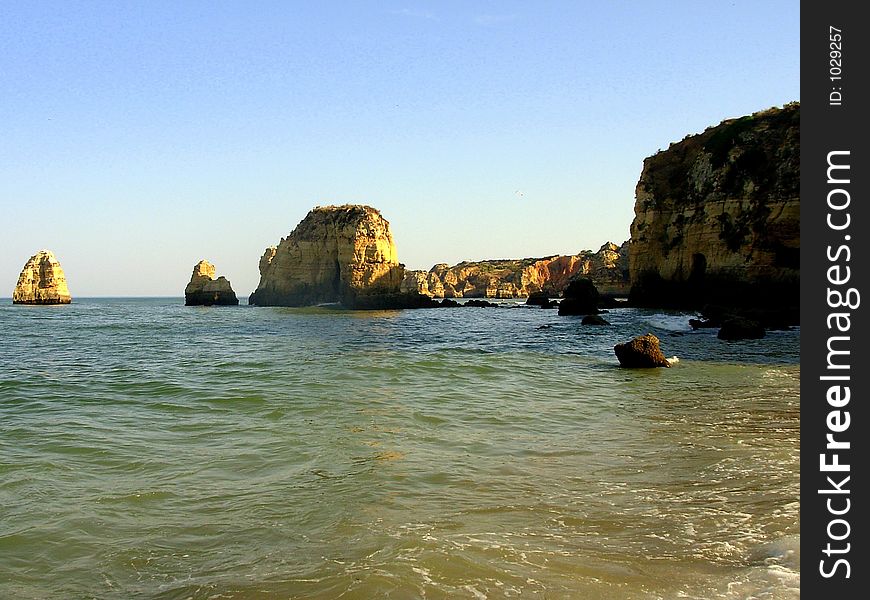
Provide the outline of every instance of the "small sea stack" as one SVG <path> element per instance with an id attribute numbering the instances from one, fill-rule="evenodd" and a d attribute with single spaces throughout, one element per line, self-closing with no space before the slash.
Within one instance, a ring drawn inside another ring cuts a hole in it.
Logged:
<path id="1" fill-rule="evenodd" d="M 239 301 L 228 280 L 222 276 L 215 278 L 216 271 L 215 266 L 205 260 L 201 260 L 194 268 L 190 281 L 185 289 L 185 306 L 239 305 Z"/>
<path id="2" fill-rule="evenodd" d="M 22 270 L 12 296 L 14 304 L 47 305 L 67 304 L 71 303 L 71 297 L 64 272 L 54 253 L 49 250 L 41 250 L 30 258 L 24 266 Z"/>

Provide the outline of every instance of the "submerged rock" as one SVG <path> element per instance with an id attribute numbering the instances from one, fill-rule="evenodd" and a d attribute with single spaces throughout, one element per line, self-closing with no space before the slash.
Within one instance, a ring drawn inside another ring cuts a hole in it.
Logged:
<path id="1" fill-rule="evenodd" d="M 689 323 L 690 327 L 694 330 L 706 328 L 714 328 L 721 326 L 716 322 L 709 319 L 700 319 L 690 318 Z"/>
<path id="2" fill-rule="evenodd" d="M 730 341 L 745 339 L 759 339 L 765 337 L 765 331 L 763 326 L 759 322 L 739 317 L 732 317 L 723 321 L 722 325 L 717 335 L 719 339 Z"/>
<path id="3" fill-rule="evenodd" d="M 200 305 L 208 306 L 215 305 L 238 305 L 239 301 L 228 280 L 223 276 L 215 278 L 216 268 L 206 260 L 202 260 L 194 267 L 191 279 L 185 289 L 185 305 L 191 306 Z"/>
<path id="4" fill-rule="evenodd" d="M 637 337 L 628 342 L 614 346 L 614 350 L 621 366 L 628 368 L 639 368 L 670 367 L 670 363 L 666 358 L 660 348 L 660 341 L 656 336 L 649 334 Z"/>
<path id="5" fill-rule="evenodd" d="M 598 315 L 588 315 L 583 317 L 581 324 L 586 325 L 608 325 L 611 324 L 602 317 Z"/>
<path id="6" fill-rule="evenodd" d="M 402 293 L 400 287 L 404 277 L 404 268 L 399 262 L 389 223 L 375 208 L 363 205 L 322 206 L 312 209 L 293 231 L 276 246 L 267 249 L 259 263 L 260 283 L 249 299 L 249 304 L 263 306 L 301 306 L 339 302 L 350 308 L 400 308 L 422 303 L 416 292 Z"/>
<path id="7" fill-rule="evenodd" d="M 50 250 L 41 250 L 30 258 L 24 266 L 21 272 L 12 296 L 13 304 L 51 305 L 71 303 L 71 297 L 63 270 L 55 255 Z"/>
<path id="8" fill-rule="evenodd" d="M 463 305 L 467 307 L 486 308 L 493 308 L 500 306 L 496 303 L 492 303 L 485 300 L 473 299 L 468 301 Z"/>
<path id="9" fill-rule="evenodd" d="M 345 299 L 342 303 L 344 307 L 356 310 L 385 310 L 406 309 L 439 308 L 441 304 L 430 297 L 422 294 L 411 292 L 397 292 L 393 293 L 373 293 L 359 294 Z"/>

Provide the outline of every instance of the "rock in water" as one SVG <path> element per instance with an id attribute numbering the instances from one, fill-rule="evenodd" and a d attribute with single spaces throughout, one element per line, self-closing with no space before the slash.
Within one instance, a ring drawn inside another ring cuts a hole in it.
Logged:
<path id="1" fill-rule="evenodd" d="M 374 301 L 378 297 L 384 298 L 386 304 L 400 306 L 404 298 L 399 289 L 404 276 L 404 268 L 399 262 L 389 223 L 375 208 L 361 205 L 315 207 L 278 246 L 267 249 L 259 264 L 261 278 L 258 286 L 249 299 L 250 304 L 264 306 L 299 306 L 340 302 L 350 307 L 386 308 L 383 302 Z"/>
<path id="2" fill-rule="evenodd" d="M 572 281 L 564 291 L 564 298 L 559 305 L 558 315 L 586 315 L 598 313 L 599 294 L 594 284 L 591 279 L 582 277 Z"/>
<path id="3" fill-rule="evenodd" d="M 732 341 L 746 339 L 759 339 L 765 337 L 765 331 L 763 326 L 759 322 L 735 316 L 727 319 L 723 322 L 717 336 L 721 340 Z"/>
<path id="4" fill-rule="evenodd" d="M 664 355 L 660 348 L 660 340 L 655 336 L 649 333 L 645 335 L 637 337 L 628 342 L 614 346 L 615 353 L 622 367 L 632 368 L 670 367 L 670 364 Z"/>
<path id="5" fill-rule="evenodd" d="M 29 259 L 22 270 L 17 284 L 13 292 L 13 303 L 18 304 L 50 305 L 59 304 L 70 304 L 71 298 L 64 272 L 54 254 L 48 250 L 41 250 Z"/>
<path id="6" fill-rule="evenodd" d="M 219 305 L 238 305 L 239 301 L 228 280 L 223 276 L 215 278 L 216 268 L 206 260 L 202 260 L 194 267 L 190 282 L 185 289 L 185 305 L 190 306 L 202 305 L 206 306 Z"/>
<path id="7" fill-rule="evenodd" d="M 533 306 L 547 307 L 550 305 L 550 301 L 549 297 L 547 293 L 542 291 L 537 291 L 529 294 L 525 304 Z"/>
<path id="8" fill-rule="evenodd" d="M 610 323 L 599 315 L 588 315 L 583 317 L 581 324 L 586 325 L 593 325 L 598 326 L 605 325 L 609 325 Z"/>

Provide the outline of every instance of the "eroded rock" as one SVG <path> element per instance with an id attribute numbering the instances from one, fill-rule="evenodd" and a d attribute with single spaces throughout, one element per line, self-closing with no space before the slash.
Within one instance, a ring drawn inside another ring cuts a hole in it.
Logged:
<path id="1" fill-rule="evenodd" d="M 721 340 L 732 341 L 746 339 L 759 339 L 765 337 L 765 329 L 759 322 L 739 317 L 731 317 L 723 321 L 717 336 Z"/>
<path id="2" fill-rule="evenodd" d="M 621 366 L 628 368 L 638 368 L 671 367 L 670 363 L 666 358 L 660 348 L 660 340 L 655 336 L 649 333 L 637 337 L 628 342 L 614 346 L 614 350 Z"/>
<path id="3" fill-rule="evenodd" d="M 628 241 L 621 246 L 607 242 L 597 252 L 585 251 L 575 255 L 560 255 L 541 258 L 534 258 L 462 262 L 452 266 L 445 263 L 436 264 L 428 271 L 407 271 L 401 287 L 405 291 L 414 291 L 436 297 L 530 298 L 537 294 L 555 296 L 562 292 L 575 277 L 591 278 L 602 293 L 614 295 L 627 295 L 629 290 L 628 279 Z"/>
<path id="4" fill-rule="evenodd" d="M 592 280 L 587 278 L 578 278 L 570 283 L 565 290 L 563 300 L 559 303 L 558 315 L 589 315 L 598 313 L 599 294 Z"/>
<path id="5" fill-rule="evenodd" d="M 630 258 L 631 302 L 638 305 L 699 307 L 711 301 L 732 306 L 796 306 L 799 295 L 800 213 L 800 105 L 795 103 L 727 121 L 691 136 L 646 159 L 636 190 L 635 216 L 631 226 Z"/>
<path id="6" fill-rule="evenodd" d="M 239 301 L 228 280 L 222 276 L 215 278 L 216 271 L 215 266 L 203 259 L 194 267 L 191 279 L 185 289 L 185 306 L 239 305 Z"/>
<path id="7" fill-rule="evenodd" d="M 404 268 L 399 262 L 389 223 L 375 208 L 361 205 L 320 206 L 311 210 L 292 232 L 275 247 L 267 249 L 260 261 L 260 282 L 248 303 L 263 306 L 300 306 L 340 302 L 351 308 L 387 308 L 418 303 L 415 295 L 401 294 L 400 287 L 404 277 Z"/>
<path id="8" fill-rule="evenodd" d="M 13 293 L 13 304 L 51 305 L 71 303 L 71 297 L 64 272 L 58 260 L 50 250 L 41 250 L 30 258 L 23 267 Z"/>

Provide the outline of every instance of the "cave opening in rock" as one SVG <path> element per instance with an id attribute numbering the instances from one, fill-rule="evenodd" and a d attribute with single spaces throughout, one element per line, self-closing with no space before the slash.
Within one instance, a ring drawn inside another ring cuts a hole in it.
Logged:
<path id="1" fill-rule="evenodd" d="M 691 273 L 690 271 L 689 281 L 696 283 L 703 281 L 706 272 L 707 264 L 705 255 L 701 253 L 693 253 L 692 258 Z"/>
<path id="2" fill-rule="evenodd" d="M 341 299 L 341 269 L 338 257 L 334 260 L 332 280 L 332 297 L 331 301 L 337 301 Z"/>

